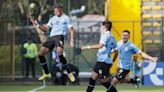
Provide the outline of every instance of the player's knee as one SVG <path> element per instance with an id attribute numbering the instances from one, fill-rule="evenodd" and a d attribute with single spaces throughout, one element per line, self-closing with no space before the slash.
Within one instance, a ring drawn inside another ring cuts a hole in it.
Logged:
<path id="1" fill-rule="evenodd" d="M 96 76 L 93 75 L 91 76 L 92 80 L 96 80 L 97 79 Z"/>
<path id="2" fill-rule="evenodd" d="M 46 48 L 41 48 L 38 54 L 38 56 L 44 56 L 49 50 Z"/>
<path id="3" fill-rule="evenodd" d="M 101 84 L 108 89 L 111 84 L 109 80 L 109 76 L 108 78 L 104 78 L 100 80 Z"/>
<path id="4" fill-rule="evenodd" d="M 103 84 L 104 83 L 110 82 L 110 77 L 105 77 L 107 78 L 103 78 L 99 81 Z"/>
<path id="5" fill-rule="evenodd" d="M 92 71 L 91 76 L 92 79 L 95 80 L 97 79 L 98 75 L 99 74 L 94 71 Z"/>
<path id="6" fill-rule="evenodd" d="M 116 79 L 120 81 L 126 78 L 125 77 L 125 76 L 120 74 L 119 76 L 119 74 L 115 76 Z"/>
<path id="7" fill-rule="evenodd" d="M 63 55 L 63 53 L 64 49 L 60 47 L 57 47 L 57 50 L 56 48 L 58 55 Z"/>

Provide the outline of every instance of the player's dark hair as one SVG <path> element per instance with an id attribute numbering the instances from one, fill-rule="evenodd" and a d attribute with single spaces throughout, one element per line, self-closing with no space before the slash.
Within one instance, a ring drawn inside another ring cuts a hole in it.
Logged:
<path id="1" fill-rule="evenodd" d="M 130 34 L 130 31 L 129 30 L 125 30 L 121 33 L 127 32 L 126 33 Z"/>
<path id="2" fill-rule="evenodd" d="M 54 8 L 63 8 L 63 4 L 59 3 L 56 3 L 54 6 Z"/>
<path id="3" fill-rule="evenodd" d="M 109 32 L 110 31 L 111 31 L 112 26 L 112 22 L 110 21 L 105 21 L 101 23 L 103 24 L 101 25 L 105 25 L 105 26 Z"/>

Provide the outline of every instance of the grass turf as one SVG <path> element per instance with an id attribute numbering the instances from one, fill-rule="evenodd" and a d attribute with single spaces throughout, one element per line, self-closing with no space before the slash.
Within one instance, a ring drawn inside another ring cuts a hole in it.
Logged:
<path id="1" fill-rule="evenodd" d="M 86 86 L 86 84 L 82 84 L 82 85 L 63 86 L 59 86 L 55 85 L 54 86 L 50 85 L 47 86 L 42 89 L 37 89 L 43 85 L 37 85 L 39 86 L 35 85 L 0 85 L 0 92 L 14 92 L 12 91 L 19 92 L 17 91 L 22 92 L 36 92 L 34 91 L 41 92 L 85 92 Z M 137 87 L 136 89 L 134 85 L 123 84 L 121 84 L 117 86 L 118 91 L 121 92 L 164 92 L 164 87 L 162 86 L 142 86 L 138 88 Z M 94 91 L 95 92 L 105 92 L 106 90 L 105 88 L 100 85 L 96 85 Z"/>

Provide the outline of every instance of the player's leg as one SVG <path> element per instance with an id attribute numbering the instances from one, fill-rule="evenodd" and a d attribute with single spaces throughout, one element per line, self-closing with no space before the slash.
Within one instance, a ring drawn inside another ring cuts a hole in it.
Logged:
<path id="1" fill-rule="evenodd" d="M 132 78 L 127 77 L 124 79 L 120 81 L 123 83 L 137 83 L 137 80 Z"/>
<path id="2" fill-rule="evenodd" d="M 62 63 L 63 67 L 63 69 L 67 71 L 69 79 L 72 81 L 70 82 L 75 82 L 75 78 L 71 71 L 69 67 L 66 59 L 63 55 L 63 50 L 65 50 L 61 47 L 57 47 L 57 51 L 59 56 L 60 62 Z"/>
<path id="3" fill-rule="evenodd" d="M 111 86 L 110 79 L 109 70 L 112 65 L 110 64 L 103 63 L 103 65 L 102 70 L 103 70 L 101 78 L 101 82 L 103 86 L 107 88 L 107 92 L 117 92 L 116 88 L 112 85 Z M 114 80 L 113 83 L 114 84 L 116 84 Z"/>
<path id="4" fill-rule="evenodd" d="M 132 72 L 130 76 L 128 77 L 130 78 L 126 78 L 123 82 L 127 83 L 131 83 L 135 85 L 136 87 L 140 87 L 138 86 L 141 85 L 141 80 L 139 76 L 139 73 Z"/>
<path id="5" fill-rule="evenodd" d="M 39 53 L 39 55 L 38 56 L 42 67 L 44 71 L 44 72 L 43 76 L 39 77 L 39 80 L 44 80 L 46 78 L 51 78 L 51 74 L 49 72 L 46 60 L 44 56 L 49 50 L 49 49 L 45 47 L 41 47 Z"/>
<path id="6" fill-rule="evenodd" d="M 96 80 L 99 75 L 99 72 L 101 75 L 102 71 L 102 68 L 101 70 L 102 66 L 102 62 L 97 62 L 94 67 L 93 71 L 92 71 L 90 79 L 89 78 L 89 83 L 88 83 L 86 92 L 92 92 L 94 88 Z"/>
<path id="7" fill-rule="evenodd" d="M 101 79 L 102 80 L 100 80 L 102 85 L 106 88 L 108 89 L 108 88 L 110 84 L 110 73 L 109 72 L 111 71 L 109 71 L 112 65 L 113 64 L 109 64 L 103 63 L 102 70 L 103 68 L 102 75 L 100 75 Z"/>
<path id="8" fill-rule="evenodd" d="M 92 71 L 91 78 L 90 76 L 89 82 L 87 86 L 86 92 L 92 92 L 94 88 L 96 81 L 96 80 L 98 76 L 98 74 L 96 72 Z"/>
<path id="9" fill-rule="evenodd" d="M 127 75 L 130 71 L 128 70 L 122 69 L 118 69 L 117 73 L 114 78 L 113 78 L 109 87 L 107 91 L 108 92 L 117 92 L 117 89 L 114 87 L 122 80 L 124 80 Z"/>
<path id="10" fill-rule="evenodd" d="M 139 87 L 139 82 L 141 81 L 137 79 L 139 78 L 131 78 L 127 77 L 123 80 L 120 81 L 123 83 L 131 83 L 135 85 L 137 87 Z"/>
<path id="11" fill-rule="evenodd" d="M 39 55 L 38 56 L 42 67 L 44 71 L 43 77 L 42 75 L 39 79 L 40 80 L 44 80 L 46 78 L 51 78 L 51 74 L 49 72 L 46 60 L 44 56 L 46 54 L 51 50 L 54 48 L 55 44 L 54 40 L 53 42 L 53 37 L 50 37 L 50 39 L 49 37 L 45 43 L 42 44 L 44 45 L 40 48 Z"/>
<path id="12" fill-rule="evenodd" d="M 67 63 L 68 63 L 66 59 L 63 54 L 64 48 L 64 37 L 62 35 L 58 35 L 60 36 L 56 36 L 54 39 L 55 41 L 55 45 L 58 55 L 59 58 L 61 63 L 62 63 L 63 67 L 63 69 L 64 69 L 68 72 L 68 76 L 71 81 L 71 82 L 75 82 L 75 78 L 70 69 Z"/>
<path id="13" fill-rule="evenodd" d="M 119 80 L 115 77 L 114 77 L 109 85 L 109 87 L 108 87 L 106 92 L 118 92 L 116 88 L 116 86 L 119 82 Z"/>

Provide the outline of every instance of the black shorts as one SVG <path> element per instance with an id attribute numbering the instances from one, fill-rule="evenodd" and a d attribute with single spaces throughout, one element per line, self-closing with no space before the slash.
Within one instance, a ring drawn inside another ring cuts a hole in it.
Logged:
<path id="1" fill-rule="evenodd" d="M 62 47 L 63 49 L 64 45 L 64 36 L 62 35 L 57 35 L 55 36 L 49 37 L 46 42 L 43 43 L 43 47 L 49 48 L 49 50 L 53 50 L 54 47 Z"/>
<path id="2" fill-rule="evenodd" d="M 107 64 L 104 62 L 97 62 L 95 65 L 94 69 L 92 70 L 98 74 L 100 75 L 98 76 L 104 76 L 108 77 L 110 74 L 109 68 L 110 69 L 112 65 L 113 64 Z"/>
<path id="3" fill-rule="evenodd" d="M 130 71 L 131 70 L 127 70 L 119 68 L 118 68 L 117 72 L 115 76 L 119 81 L 123 79 L 127 76 Z"/>

